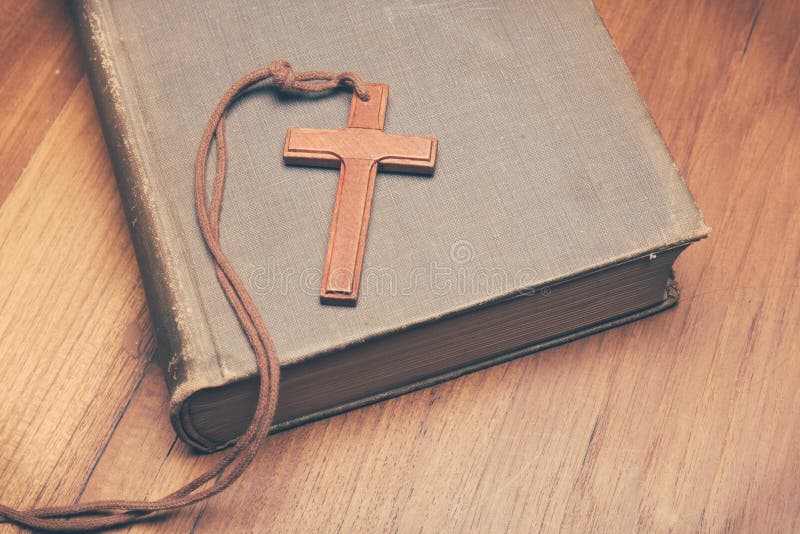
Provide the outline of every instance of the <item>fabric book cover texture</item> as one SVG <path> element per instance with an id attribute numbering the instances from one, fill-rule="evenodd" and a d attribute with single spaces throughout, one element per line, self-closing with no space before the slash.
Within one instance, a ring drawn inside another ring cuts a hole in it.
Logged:
<path id="1" fill-rule="evenodd" d="M 253 354 L 217 282 L 196 221 L 193 196 L 193 162 L 204 123 L 221 95 L 237 78 L 278 58 L 286 59 L 298 70 L 356 71 L 366 81 L 386 83 L 390 88 L 386 132 L 439 138 L 437 169 L 432 177 L 379 172 L 375 187 L 360 298 L 355 309 L 319 305 L 319 285 L 338 177 L 336 170 L 285 166 L 281 157 L 287 127 L 342 129 L 348 117 L 350 91 L 316 97 L 285 95 L 265 86 L 240 101 L 228 119 L 229 170 L 221 223 L 221 243 L 259 305 L 284 369 L 358 344 L 529 293 L 700 239 L 709 232 L 628 72 L 590 0 L 539 2 L 294 1 L 230 2 L 180 0 L 146 4 L 92 0 L 74 4 L 75 18 L 87 53 L 92 84 L 117 175 L 159 339 L 166 352 L 165 370 L 173 422 L 180 437 L 202 450 L 221 445 L 188 432 L 184 402 L 199 391 L 249 380 L 256 374 Z M 382 397 L 379 390 L 315 414 L 278 418 L 284 426 Z M 562 341 L 637 317 L 627 309 L 625 315 L 550 339 Z M 484 354 L 486 364 L 546 346 L 545 341 L 501 354 Z M 665 293 L 661 302 L 638 314 L 651 313 L 675 301 Z M 442 378 L 438 375 L 414 381 L 417 386 Z"/>

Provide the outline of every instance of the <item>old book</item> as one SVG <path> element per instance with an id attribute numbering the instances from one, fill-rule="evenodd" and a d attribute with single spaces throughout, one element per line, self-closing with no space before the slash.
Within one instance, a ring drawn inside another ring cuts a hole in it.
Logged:
<path id="1" fill-rule="evenodd" d="M 340 412 L 646 316 L 671 306 L 678 299 L 671 268 L 680 251 L 709 232 L 606 30 L 589 0 L 550 2 L 327 2 L 159 2 L 146 6 L 98 0 L 76 3 L 75 14 L 87 55 L 92 82 L 163 353 L 173 424 L 180 437 L 201 451 L 229 444 L 247 425 L 255 398 L 255 368 L 252 352 L 219 287 L 196 223 L 193 201 L 193 161 L 204 123 L 221 94 L 240 75 L 285 57 L 298 69 L 351 70 L 390 87 L 386 132 L 439 138 L 438 163 L 433 177 L 380 173 L 377 179 L 358 307 L 346 308 L 320 305 L 319 287 L 338 176 L 333 170 L 285 166 L 281 157 L 287 127 L 341 128 L 347 119 L 350 97 L 347 92 L 312 98 L 282 94 L 265 86 L 239 103 L 228 121 L 229 175 L 221 226 L 222 245 L 252 292 L 275 339 L 282 367 L 276 430 Z"/>

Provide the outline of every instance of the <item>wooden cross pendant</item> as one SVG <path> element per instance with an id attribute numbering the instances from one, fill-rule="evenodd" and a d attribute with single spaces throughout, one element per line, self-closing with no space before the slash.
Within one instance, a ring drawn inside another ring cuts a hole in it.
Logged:
<path id="1" fill-rule="evenodd" d="M 365 103 L 354 93 L 347 127 L 340 130 L 324 130 L 300 128 L 288 128 L 284 149 L 284 161 L 288 164 L 340 168 L 340 173 L 322 279 L 321 302 L 327 304 L 355 306 L 357 300 L 375 179 L 378 170 L 425 174 L 433 174 L 437 149 L 437 139 L 389 134 L 383 131 L 388 97 L 388 85 L 366 83 L 370 98 Z"/>

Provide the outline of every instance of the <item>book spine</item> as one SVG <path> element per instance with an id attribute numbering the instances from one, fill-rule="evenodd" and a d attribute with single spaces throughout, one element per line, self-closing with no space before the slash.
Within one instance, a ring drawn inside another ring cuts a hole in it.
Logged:
<path id="1" fill-rule="evenodd" d="M 179 414 L 182 402 L 188 395 L 187 378 L 190 371 L 187 356 L 192 353 L 191 336 L 181 323 L 184 305 L 179 292 L 180 284 L 164 241 L 165 234 L 138 144 L 135 125 L 126 105 L 124 84 L 121 83 L 113 44 L 107 41 L 109 33 L 102 3 L 91 0 L 84 0 L 72 3 L 72 14 L 85 55 L 88 74 L 129 227 L 159 347 L 157 353 L 158 362 L 165 370 L 165 377 L 171 397 L 170 404 L 171 419 L 176 431 L 183 440 L 200 448 L 205 448 L 206 444 L 194 443 L 184 430 Z"/>

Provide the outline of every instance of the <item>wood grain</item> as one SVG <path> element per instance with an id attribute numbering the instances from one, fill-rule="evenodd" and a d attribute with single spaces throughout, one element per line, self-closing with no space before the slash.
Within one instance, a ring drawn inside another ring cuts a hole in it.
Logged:
<path id="1" fill-rule="evenodd" d="M 8 198 L 0 206 L 0 317 L 0 384 L 0 499 L 11 504 L 60 502 L 77 498 L 140 381 L 153 351 L 151 328 L 130 239 L 88 84 L 84 77 L 35 152 Z"/>
<path id="2" fill-rule="evenodd" d="M 83 68 L 78 43 L 64 3 L 45 0 L 18 2 L 11 0 L 0 0 L 0 104 L 0 115 L 3 121 L 0 134 L 0 205 L 5 199 L 59 112 L 83 75 Z"/>
<path id="3" fill-rule="evenodd" d="M 791 0 L 764 2 L 598 0 L 599 10 L 714 232 L 711 239 L 693 247 L 680 258 L 677 273 L 684 292 L 676 309 L 646 320 L 383 403 L 273 436 L 243 480 L 228 492 L 167 519 L 132 528 L 137 531 L 517 531 L 797 531 L 800 527 L 800 304 L 798 289 L 800 258 L 800 4 Z M 167 400 L 159 370 L 150 362 L 154 347 L 139 280 L 86 81 L 79 84 L 40 142 L 23 157 L 25 170 L 0 208 L 0 499 L 17 505 L 111 497 L 157 497 L 213 463 L 214 457 L 192 455 L 174 436 L 166 417 Z M 13 139 L 26 117 L 52 116 L 51 102 L 35 103 L 16 120 L 0 124 L 1 139 Z M 56 52 L 28 64 L 31 80 L 40 80 Z M 47 35 L 35 45 L 58 51 Z M 24 60 L 3 58 L 3 66 Z"/>

